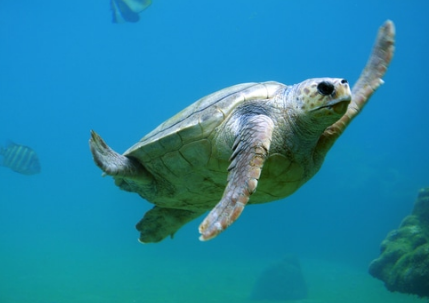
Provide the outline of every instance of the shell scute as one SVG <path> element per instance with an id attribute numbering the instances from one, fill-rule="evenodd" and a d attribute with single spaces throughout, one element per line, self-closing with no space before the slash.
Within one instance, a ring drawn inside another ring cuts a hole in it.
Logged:
<path id="1" fill-rule="evenodd" d="M 176 177 L 179 178 L 185 176 L 187 171 L 188 173 L 192 168 L 192 167 L 191 163 L 184 158 L 179 151 L 171 151 L 173 152 L 169 152 L 162 156 L 162 161 L 165 167 L 167 167 L 172 174 Z"/>
<path id="2" fill-rule="evenodd" d="M 208 164 L 211 154 L 211 145 L 210 141 L 206 139 L 201 140 L 192 142 L 183 146 L 179 151 L 181 155 L 191 166 L 196 167 L 202 167 Z"/>
<path id="3" fill-rule="evenodd" d="M 218 91 L 200 99 L 177 114 L 160 125 L 125 152 L 124 155 L 129 155 L 139 159 L 142 163 L 147 162 L 157 157 L 161 157 L 166 153 L 178 150 L 191 142 L 198 141 L 206 137 L 215 130 L 236 107 L 243 102 L 256 99 L 266 99 L 272 97 L 279 89 L 283 89 L 286 85 L 276 82 L 266 82 L 262 83 L 248 83 L 240 84 Z"/>
<path id="4" fill-rule="evenodd" d="M 177 150 L 183 145 L 182 139 L 178 134 L 174 133 L 171 134 L 171 135 L 161 138 L 160 138 L 159 142 L 162 146 L 164 149 Z"/>

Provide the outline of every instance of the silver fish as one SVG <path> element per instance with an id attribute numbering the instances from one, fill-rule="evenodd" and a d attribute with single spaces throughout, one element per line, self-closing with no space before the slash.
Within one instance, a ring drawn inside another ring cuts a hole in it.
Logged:
<path id="1" fill-rule="evenodd" d="M 3 157 L 0 161 L 0 166 L 8 167 L 12 170 L 21 174 L 28 175 L 32 175 L 37 174 L 41 172 L 41 167 L 39 159 L 35 151 L 29 147 L 13 143 L 9 143 L 6 147 L 0 147 L 0 155 Z"/>

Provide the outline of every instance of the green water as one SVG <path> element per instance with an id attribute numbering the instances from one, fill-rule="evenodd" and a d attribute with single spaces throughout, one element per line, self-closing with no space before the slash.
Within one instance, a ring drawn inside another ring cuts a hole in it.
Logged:
<path id="1" fill-rule="evenodd" d="M 162 258 L 152 254 L 145 255 L 144 250 L 140 256 L 126 254 L 116 258 L 112 253 L 87 251 L 83 247 L 79 249 L 68 248 L 69 253 L 51 254 L 44 252 L 27 256 L 19 255 L 2 257 L 0 263 L 1 270 L 0 279 L 0 303 L 105 303 L 182 302 L 186 303 L 215 302 L 253 302 L 249 298 L 252 288 L 259 274 L 264 268 L 275 260 L 240 258 L 206 259 L 202 257 L 195 261 L 188 258 Z M 388 292 L 381 283 L 370 276 L 364 268 L 354 268 L 347 265 L 320 260 L 305 259 L 301 261 L 308 288 L 308 299 L 288 302 L 329 303 L 379 303 L 383 302 L 396 303 L 424 302 L 416 297 Z"/>
<path id="2" fill-rule="evenodd" d="M 6 167 L 0 167 L 0 303 L 89 303 L 248 302 L 253 285 L 262 271 L 288 253 L 296 254 L 301 260 L 309 291 L 306 303 L 366 303 L 427 302 L 415 297 L 387 291 L 382 283 L 367 274 L 368 263 L 379 256 L 379 247 L 388 232 L 398 226 L 403 218 L 411 212 L 418 190 L 428 185 L 429 155 L 429 104 L 427 100 L 429 60 L 429 0 L 399 1 L 272 0 L 268 1 L 240 0 L 225 2 L 210 0 L 154 1 L 135 24 L 112 24 L 109 1 L 45 1 L 0 1 L 0 147 L 8 140 L 34 148 L 41 159 L 42 173 L 30 177 L 18 174 Z M 173 240 L 145 246 L 137 243 L 138 233 L 133 227 L 152 206 L 137 195 L 120 191 L 109 177 L 102 178 L 100 170 L 94 165 L 88 145 L 90 129 L 98 131 L 116 151 L 123 152 L 165 120 L 205 95 L 235 84 L 275 80 L 289 85 L 314 77 L 343 77 L 354 84 L 366 62 L 379 27 L 388 19 L 393 20 L 397 29 L 397 42 L 395 56 L 384 79 L 385 83 L 372 97 L 370 102 L 330 151 L 320 172 L 296 193 L 283 201 L 246 208 L 239 220 L 217 239 L 204 243 L 198 241 L 198 228 L 203 216 L 183 227 Z"/>

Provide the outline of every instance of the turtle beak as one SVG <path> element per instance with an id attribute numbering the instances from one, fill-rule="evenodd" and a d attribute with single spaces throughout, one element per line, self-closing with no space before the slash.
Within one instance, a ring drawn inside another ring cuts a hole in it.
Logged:
<path id="1" fill-rule="evenodd" d="M 341 98 L 331 100 L 324 105 L 318 107 L 313 109 L 313 111 L 317 111 L 324 108 L 331 110 L 338 114 L 341 114 L 345 112 L 348 106 L 351 101 L 351 96 L 347 95 L 346 96 L 342 96 Z"/>
<path id="2" fill-rule="evenodd" d="M 327 105 L 324 106 L 324 107 L 334 111 L 335 113 L 340 114 L 345 112 L 348 106 L 351 101 L 351 97 L 349 96 L 345 96 L 338 99 L 330 101 Z"/>

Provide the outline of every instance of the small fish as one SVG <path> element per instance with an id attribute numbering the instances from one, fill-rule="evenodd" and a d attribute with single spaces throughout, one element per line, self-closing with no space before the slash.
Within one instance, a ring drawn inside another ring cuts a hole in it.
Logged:
<path id="1" fill-rule="evenodd" d="M 151 5 L 152 0 L 111 0 L 111 7 L 113 14 L 113 23 L 134 22 L 132 23 L 138 22 L 140 18 L 139 15 L 141 12 Z"/>
<path id="2" fill-rule="evenodd" d="M 8 167 L 12 170 L 21 174 L 28 175 L 32 175 L 37 174 L 41 172 L 41 168 L 40 164 L 39 159 L 35 151 L 29 147 L 17 144 L 11 142 L 5 147 L 0 147 L 0 155 L 3 157 L 0 161 L 0 166 Z"/>

